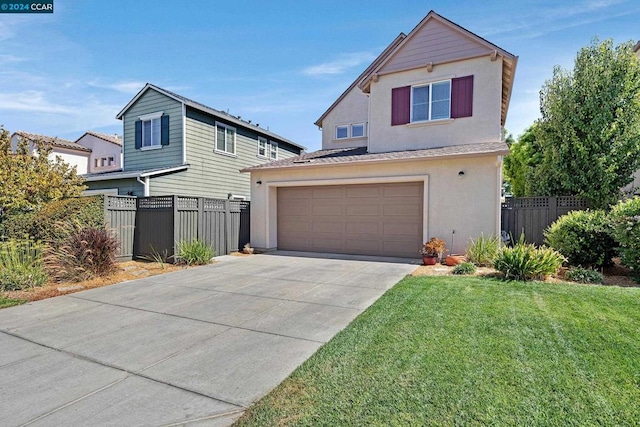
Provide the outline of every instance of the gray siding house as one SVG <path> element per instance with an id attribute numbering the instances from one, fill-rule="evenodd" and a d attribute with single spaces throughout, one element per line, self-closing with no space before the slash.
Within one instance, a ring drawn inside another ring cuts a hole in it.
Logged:
<path id="1" fill-rule="evenodd" d="M 250 198 L 250 176 L 239 172 L 242 168 L 299 155 L 304 147 L 258 126 L 151 84 L 147 83 L 144 87 L 115 117 L 123 121 L 123 168 L 119 171 L 83 175 L 90 192 L 98 190 L 110 194 L 145 196 L 168 195 L 184 195 L 217 198 Z"/>

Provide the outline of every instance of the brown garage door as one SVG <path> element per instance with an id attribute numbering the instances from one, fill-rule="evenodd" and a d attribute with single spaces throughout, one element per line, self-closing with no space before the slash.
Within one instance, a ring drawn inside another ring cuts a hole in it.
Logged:
<path id="1" fill-rule="evenodd" d="M 278 187 L 278 249 L 289 250 L 409 257 L 416 257 L 422 244 L 423 204 L 423 182 L 406 183 L 301 187 Z"/>

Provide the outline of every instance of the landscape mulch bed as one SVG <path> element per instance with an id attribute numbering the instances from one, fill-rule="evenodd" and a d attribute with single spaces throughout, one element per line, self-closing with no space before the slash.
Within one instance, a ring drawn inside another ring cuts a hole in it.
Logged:
<path id="1" fill-rule="evenodd" d="M 85 290 L 114 284 L 122 282 L 151 276 L 170 272 L 185 268 L 184 266 L 169 264 L 162 264 L 153 262 L 139 261 L 138 260 L 119 263 L 117 271 L 109 276 L 97 278 L 81 282 L 69 283 L 49 283 L 43 286 L 19 291 L 9 291 L 0 293 L 7 298 L 11 299 L 29 301 L 35 301 Z"/>
<path id="2" fill-rule="evenodd" d="M 615 258 L 614 265 L 603 269 L 604 281 L 604 286 L 636 287 L 640 287 L 640 284 L 634 281 L 630 270 L 620 264 L 619 259 Z M 437 276 L 452 275 L 453 267 L 438 264 L 436 265 L 420 265 L 412 274 L 412 276 Z M 500 275 L 494 268 L 479 267 L 475 275 L 489 277 L 500 277 Z M 567 269 L 563 268 L 558 275 L 549 277 L 544 281 L 549 282 L 568 282 L 565 278 L 565 273 Z"/>

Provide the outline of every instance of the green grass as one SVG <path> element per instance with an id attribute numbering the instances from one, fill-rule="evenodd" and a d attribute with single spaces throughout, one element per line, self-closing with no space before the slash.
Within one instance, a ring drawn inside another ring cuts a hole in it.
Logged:
<path id="1" fill-rule="evenodd" d="M 507 282 L 471 277 L 417 277 L 404 279 L 298 369 L 276 389 L 255 405 L 237 422 L 238 426 L 293 425 L 563 425 L 576 426 L 599 425 L 638 425 L 640 415 L 640 289 L 561 284 Z"/>
<path id="2" fill-rule="evenodd" d="M 10 299 L 0 295 L 0 309 L 9 307 L 22 304 L 26 301 L 20 300 Z"/>

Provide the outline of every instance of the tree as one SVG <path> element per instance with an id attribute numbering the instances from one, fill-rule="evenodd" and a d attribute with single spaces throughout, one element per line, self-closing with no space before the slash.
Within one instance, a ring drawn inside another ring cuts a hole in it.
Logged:
<path id="1" fill-rule="evenodd" d="M 505 179 L 509 186 L 510 192 L 516 197 L 521 197 L 535 195 L 536 191 L 535 183 L 532 178 L 533 172 L 540 162 L 540 156 L 535 137 L 535 131 L 536 123 L 524 130 L 523 134 L 519 136 L 516 142 L 511 135 L 504 141 L 509 145 L 510 153 L 504 159 L 504 165 L 503 167 Z"/>
<path id="2" fill-rule="evenodd" d="M 48 158 L 52 150 L 41 141 L 35 141 L 37 153 L 33 156 L 29 151 L 28 141 L 21 139 L 17 148 L 16 153 L 12 153 L 10 133 L 0 125 L 0 183 L 0 212 L 4 213 L 33 211 L 41 207 L 47 202 L 80 195 L 85 188 L 82 178 L 77 175 L 76 168 L 64 163 L 59 156 L 54 162 Z"/>
<path id="3" fill-rule="evenodd" d="M 633 42 L 628 42 L 614 47 L 611 40 L 600 42 L 595 38 L 589 46 L 582 48 L 576 56 L 573 72 L 555 66 L 552 78 L 546 82 L 540 93 L 540 107 L 542 116 L 534 130 L 535 139 L 541 158 L 532 176 L 537 195 L 577 195 L 590 200 L 592 207 L 605 208 L 618 200 L 621 188 L 630 183 L 634 172 L 640 168 L 640 61 L 633 51 Z"/>

